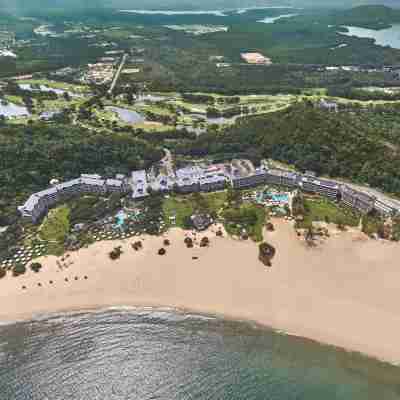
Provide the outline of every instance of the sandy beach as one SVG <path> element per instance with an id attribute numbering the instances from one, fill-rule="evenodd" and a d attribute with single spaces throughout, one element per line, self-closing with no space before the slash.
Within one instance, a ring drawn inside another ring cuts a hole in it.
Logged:
<path id="1" fill-rule="evenodd" d="M 29 270 L 24 276 L 16 277 L 9 275 L 0 281 L 0 321 L 12 321 L 29 318 L 42 313 L 94 309 L 112 306 L 164 306 L 220 315 L 232 318 L 252 320 L 285 332 L 356 351 L 393 363 L 400 363 L 400 347 L 397 342 L 400 335 L 400 315 L 398 308 L 400 301 L 400 244 L 361 239 L 359 234 L 348 232 L 330 238 L 321 247 L 309 249 L 297 239 L 291 223 L 275 220 L 276 232 L 266 234 L 267 240 L 278 249 L 271 269 L 258 262 L 258 247 L 250 241 L 237 241 L 224 237 L 216 237 L 214 231 L 198 235 L 199 239 L 207 234 L 211 241 L 210 247 L 187 249 L 183 241 L 186 233 L 175 228 L 163 237 L 143 237 L 143 250 L 137 252 L 130 247 L 133 240 L 111 242 L 98 242 L 86 249 L 73 253 L 66 259 L 69 267 L 59 269 L 55 257 L 51 256 L 37 260 L 43 264 L 42 272 L 36 273 Z M 124 252 L 119 260 L 111 261 L 108 254 L 116 245 L 121 245 Z M 158 255 L 158 249 L 163 247 L 164 237 L 172 241 L 165 256 Z"/>

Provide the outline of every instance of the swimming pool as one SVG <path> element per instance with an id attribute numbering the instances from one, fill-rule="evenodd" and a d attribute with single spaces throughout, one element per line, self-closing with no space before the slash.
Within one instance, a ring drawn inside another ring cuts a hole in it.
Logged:
<path id="1" fill-rule="evenodd" d="M 125 223 L 125 219 L 126 221 L 127 216 L 124 211 L 120 211 L 116 216 L 117 221 L 116 225 L 119 227 L 122 227 Z"/>
<path id="2" fill-rule="evenodd" d="M 288 203 L 289 199 L 289 196 L 286 194 L 271 194 L 271 197 L 272 201 L 277 202 L 284 203 Z"/>

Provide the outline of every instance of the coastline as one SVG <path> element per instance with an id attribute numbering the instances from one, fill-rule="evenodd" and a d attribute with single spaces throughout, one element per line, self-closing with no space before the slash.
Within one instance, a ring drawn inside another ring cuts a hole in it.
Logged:
<path id="1" fill-rule="evenodd" d="M 163 237 L 142 237 L 144 249 L 136 252 L 130 246 L 133 240 L 98 242 L 90 247 L 71 254 L 68 262 L 74 262 L 67 268 L 59 269 L 53 255 L 38 260 L 44 265 L 42 271 L 36 274 L 31 271 L 17 278 L 9 276 L 0 281 L 0 321 L 5 323 L 34 318 L 55 313 L 92 311 L 111 307 L 166 308 L 249 322 L 281 332 L 364 354 L 396 365 L 400 360 L 400 350 L 397 342 L 400 331 L 400 318 L 396 306 L 400 298 L 398 287 L 400 272 L 396 265 L 400 250 L 395 244 L 363 239 L 359 232 L 351 231 L 332 237 L 318 248 L 309 249 L 296 238 L 293 228 L 288 222 L 275 220 L 276 232 L 266 234 L 266 238 L 278 249 L 270 269 L 258 261 L 258 249 L 254 243 L 216 237 L 215 230 L 196 235 L 199 239 L 207 235 L 211 242 L 210 247 L 187 249 L 183 242 L 186 233 L 175 228 L 165 235 L 171 242 L 166 255 L 160 256 L 156 253 L 163 245 Z M 121 245 L 124 252 L 119 260 L 111 261 L 108 254 L 116 245 Z"/>

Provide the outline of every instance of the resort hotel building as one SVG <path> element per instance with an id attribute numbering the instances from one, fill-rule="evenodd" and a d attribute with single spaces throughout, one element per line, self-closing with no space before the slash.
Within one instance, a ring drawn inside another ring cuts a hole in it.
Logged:
<path id="1" fill-rule="evenodd" d="M 58 203 L 74 196 L 85 194 L 107 195 L 114 193 L 125 194 L 130 193 L 132 199 L 139 200 L 149 196 L 152 192 L 166 192 L 175 191 L 181 193 L 208 192 L 222 190 L 229 185 L 235 189 L 242 189 L 255 187 L 259 185 L 266 184 L 297 188 L 305 192 L 317 194 L 342 203 L 364 214 L 374 210 L 385 216 L 389 216 L 395 213 L 400 213 L 400 202 L 391 199 L 367 189 L 359 189 L 352 186 L 324 179 L 320 179 L 310 172 L 302 174 L 280 169 L 273 169 L 266 166 L 255 168 L 249 160 L 234 160 L 230 163 L 212 165 L 208 167 L 192 166 L 178 169 L 167 174 L 163 173 L 154 174 L 154 169 L 148 172 L 144 170 L 133 171 L 129 178 L 120 174 L 113 178 L 106 179 L 99 175 L 83 174 L 78 178 L 63 183 L 53 180 L 55 184 L 50 188 L 31 195 L 25 204 L 17 208 L 22 216 L 30 219 L 33 223 L 37 223 L 46 212 Z"/>
<path id="2" fill-rule="evenodd" d="M 340 185 L 336 182 L 325 180 L 317 179 L 313 173 L 313 175 L 305 173 L 307 174 L 298 180 L 298 184 L 301 189 L 305 192 L 314 193 L 336 200 L 340 194 Z"/>
<path id="3" fill-rule="evenodd" d="M 132 198 L 135 199 L 141 199 L 148 196 L 149 194 L 148 189 L 148 185 L 146 172 L 145 170 L 141 170 L 139 171 L 133 171 L 131 174 L 131 180 L 130 185 L 132 193 Z"/>
<path id="4" fill-rule="evenodd" d="M 23 206 L 17 208 L 22 216 L 30 218 L 35 223 L 53 206 L 61 201 L 64 201 L 72 197 L 82 194 L 93 194 L 104 195 L 108 193 L 118 192 L 123 193 L 127 192 L 127 187 L 125 183 L 116 179 L 103 179 L 97 175 L 88 175 L 84 174 L 80 177 L 63 183 L 57 184 L 50 188 L 32 195 L 30 197 Z"/>
<path id="5" fill-rule="evenodd" d="M 352 208 L 356 209 L 362 213 L 366 214 L 374 209 L 375 205 L 376 198 L 364 192 L 359 191 L 352 188 L 344 184 L 341 189 L 341 200 L 344 205 Z"/>

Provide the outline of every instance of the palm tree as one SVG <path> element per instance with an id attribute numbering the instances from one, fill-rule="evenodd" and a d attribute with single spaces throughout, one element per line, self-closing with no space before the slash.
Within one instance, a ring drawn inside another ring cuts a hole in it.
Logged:
<path id="1" fill-rule="evenodd" d="M 109 257 L 113 260 L 119 259 L 122 253 L 121 246 L 117 246 L 119 247 L 115 247 L 109 254 Z"/>
<path id="2" fill-rule="evenodd" d="M 270 222 L 269 221 L 266 225 L 266 227 L 267 231 L 272 232 L 275 230 L 274 225 Z"/>
<path id="3" fill-rule="evenodd" d="M 31 270 L 37 273 L 39 272 L 42 267 L 41 263 L 35 262 L 30 265 Z"/>
<path id="4" fill-rule="evenodd" d="M 188 248 L 192 248 L 193 246 L 193 239 L 189 237 L 186 237 L 184 241 L 185 243 Z"/>
<path id="5" fill-rule="evenodd" d="M 269 267 L 272 265 L 271 262 L 272 258 L 274 257 L 276 253 L 276 249 L 271 245 L 266 242 L 264 242 L 259 245 L 259 260 L 267 266 Z"/>
<path id="6" fill-rule="evenodd" d="M 166 254 L 166 250 L 164 248 L 160 248 L 158 252 L 159 255 L 165 255 Z"/>
<path id="7" fill-rule="evenodd" d="M 208 247 L 210 243 L 210 241 L 208 237 L 204 237 L 201 239 L 200 246 L 201 247 Z"/>

